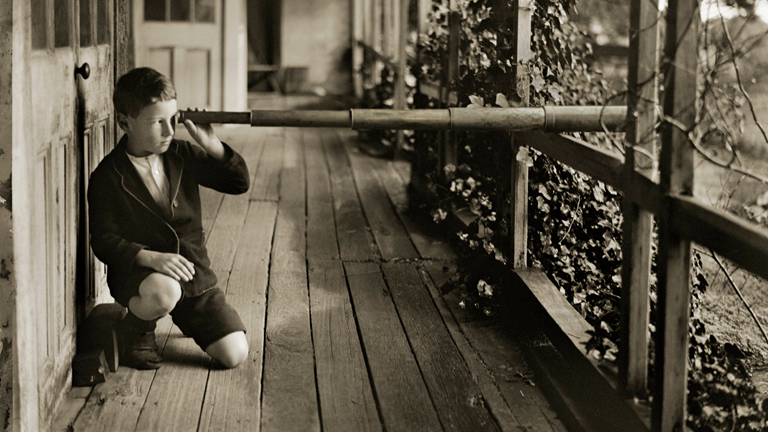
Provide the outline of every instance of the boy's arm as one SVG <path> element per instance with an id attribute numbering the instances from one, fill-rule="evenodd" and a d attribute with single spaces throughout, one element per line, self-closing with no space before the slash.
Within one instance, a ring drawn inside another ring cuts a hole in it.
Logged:
<path id="1" fill-rule="evenodd" d="M 188 158 L 191 162 L 194 173 L 199 184 L 224 193 L 233 194 L 245 193 L 249 188 L 250 180 L 247 166 L 242 157 L 230 147 L 219 140 L 215 135 L 210 125 L 196 125 L 188 120 L 184 123 L 188 130 L 199 146 L 185 145 L 189 152 Z"/>

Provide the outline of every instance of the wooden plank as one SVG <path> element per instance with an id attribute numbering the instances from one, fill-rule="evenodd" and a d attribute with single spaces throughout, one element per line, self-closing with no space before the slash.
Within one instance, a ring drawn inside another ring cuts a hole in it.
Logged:
<path id="1" fill-rule="evenodd" d="M 714 250 L 719 254 L 739 263 L 740 267 L 764 278 L 768 279 L 768 229 L 716 208 L 702 203 L 692 197 L 684 196 L 672 196 L 668 200 L 671 228 L 680 236 L 693 241 L 701 245 Z"/>
<path id="2" fill-rule="evenodd" d="M 520 159 L 518 155 L 526 155 L 530 151 L 517 140 L 519 134 L 513 134 L 511 139 L 512 153 L 512 159 L 510 163 L 510 206 L 507 214 L 510 237 L 509 267 L 514 268 L 527 268 L 528 199 L 528 167 L 526 158 Z M 528 64 L 532 57 L 531 42 L 532 33 L 531 22 L 533 9 L 531 0 L 515 0 L 512 19 L 515 32 L 514 46 L 516 63 L 514 79 L 516 90 L 515 94 L 520 103 L 524 106 L 528 106 L 530 101 L 529 89 L 530 75 L 528 68 Z"/>
<path id="3" fill-rule="evenodd" d="M 266 336 L 264 350 L 264 361 L 261 427 L 263 431 L 320 431 L 320 426 L 314 367 L 314 355 L 311 335 L 306 266 L 306 223 L 305 218 L 306 174 L 300 134 L 296 129 L 286 131 L 282 182 L 272 251 L 266 323 Z"/>
<path id="4" fill-rule="evenodd" d="M 259 165 L 256 171 L 251 174 L 255 177 L 251 186 L 251 191 L 250 200 L 256 200 L 278 201 L 279 197 L 279 186 L 280 182 L 284 148 L 284 137 L 269 135 L 266 140 L 264 151 Z"/>
<path id="5" fill-rule="evenodd" d="M 121 367 L 105 382 L 94 387 L 86 404 L 74 423 L 73 430 L 86 432 L 90 431 L 99 432 L 103 431 L 132 432 L 136 430 L 136 426 L 140 413 L 143 408 L 157 371 L 153 370 L 138 370 L 131 368 Z M 170 316 L 159 320 L 156 331 L 157 341 L 163 355 L 170 331 L 173 326 Z"/>
<path id="6" fill-rule="evenodd" d="M 424 224 L 413 219 L 408 208 L 408 199 L 407 184 L 395 169 L 394 162 L 383 159 L 373 159 L 377 172 L 400 219 L 421 257 L 427 259 L 455 259 L 455 255 L 448 244 L 442 240 L 429 235 L 425 232 Z"/>
<path id="7" fill-rule="evenodd" d="M 623 201 L 622 288 L 622 310 L 620 330 L 620 344 L 618 360 L 620 385 L 631 395 L 644 398 L 647 393 L 648 359 L 648 328 L 650 316 L 650 297 L 651 247 L 653 224 L 653 214 L 628 198 Z M 639 161 L 635 158 L 641 154 L 634 151 L 633 147 L 642 148 L 650 154 L 655 154 L 655 131 L 656 115 L 655 110 L 658 100 L 658 80 L 655 75 L 658 64 L 658 4 L 644 0 L 632 0 L 630 10 L 630 46 L 628 60 L 628 110 L 636 115 L 628 116 L 626 135 L 631 150 L 627 152 L 624 167 L 624 186 L 629 186 L 638 165 L 651 162 L 649 166 L 653 167 L 652 161 Z M 652 176 L 652 170 L 646 170 Z"/>
<path id="8" fill-rule="evenodd" d="M 424 266 L 434 285 L 428 283 L 432 297 L 443 315 L 444 320 L 481 389 L 488 405 L 503 431 L 509 430 L 517 431 L 519 426 L 525 430 L 540 431 L 567 432 L 565 427 L 538 387 L 531 386 L 527 380 L 534 375 L 523 359 L 523 354 L 516 341 L 503 336 L 512 330 L 498 327 L 490 322 L 471 319 L 459 305 L 459 299 L 454 293 L 440 294 L 440 289 L 456 271 L 455 265 L 435 262 L 425 262 Z"/>
<path id="9" fill-rule="evenodd" d="M 382 257 L 384 260 L 417 258 L 418 255 L 405 229 L 395 213 L 377 176 L 375 168 L 371 158 L 362 154 L 350 145 L 352 144 L 347 140 L 346 146 L 359 196 L 364 209 L 366 218 L 370 226 Z"/>
<path id="10" fill-rule="evenodd" d="M 654 383 L 652 422 L 653 431 L 664 432 L 681 430 L 685 427 L 686 407 L 690 296 L 690 241 L 679 237 L 672 229 L 673 216 L 668 206 L 664 206 L 659 217 L 659 250 L 657 258 L 657 274 L 658 280 Z M 698 42 L 700 22 L 698 0 L 673 0 L 668 3 L 666 18 L 666 40 L 664 56 L 670 62 L 664 66 L 665 85 L 663 107 L 664 114 L 673 118 L 685 129 L 692 127 L 696 121 Z M 686 132 L 668 122 L 664 122 L 661 131 L 662 144 L 660 163 L 661 190 L 665 194 L 693 195 L 694 175 L 693 151 Z"/>
<path id="11" fill-rule="evenodd" d="M 334 214 L 333 201 L 329 171 L 318 130 L 303 130 L 303 136 L 304 148 L 306 157 L 307 185 L 307 257 L 310 262 L 315 259 L 339 259 L 339 253 Z"/>
<path id="12" fill-rule="evenodd" d="M 314 341 L 317 376 L 317 385 L 320 402 L 323 429 L 329 431 L 381 431 L 382 427 L 378 413 L 361 347 L 341 261 L 319 260 L 310 261 L 309 274 L 313 343 Z"/>
<path id="13" fill-rule="evenodd" d="M 93 388 L 91 387 L 72 387 L 65 397 L 57 411 L 51 430 L 54 432 L 69 432 L 74 430 L 74 424 L 77 418 L 87 403 L 89 397 Z"/>
<path id="14" fill-rule="evenodd" d="M 409 12 L 410 0 L 393 0 L 395 4 L 395 30 L 396 40 L 395 55 L 397 66 L 394 88 L 394 109 L 407 109 L 407 91 L 405 80 L 408 64 L 406 48 L 410 32 L 409 23 Z M 399 159 L 405 142 L 404 133 L 401 129 L 396 132 L 396 140 L 395 159 Z"/>
<path id="15" fill-rule="evenodd" d="M 591 176 L 618 189 L 622 189 L 623 171 L 623 157 L 596 147 L 583 141 L 567 136 L 534 131 L 515 134 L 518 144 L 532 147 L 575 169 Z"/>
<path id="16" fill-rule="evenodd" d="M 362 211 L 355 186 L 351 168 L 344 147 L 335 131 L 323 131 L 321 135 L 328 165 L 329 165 L 338 240 L 340 257 L 344 260 L 357 260 L 370 261 L 378 258 L 376 245 Z"/>
<path id="17" fill-rule="evenodd" d="M 210 431 L 219 430 L 248 432 L 259 430 L 261 417 L 261 394 L 265 319 L 266 315 L 266 293 L 269 276 L 269 261 L 272 239 L 277 212 L 277 203 L 254 200 L 251 205 L 244 225 L 227 290 L 227 301 L 238 311 L 247 329 L 246 334 L 249 347 L 249 356 L 244 363 L 236 368 L 223 370 L 215 369 L 210 371 L 201 413 L 199 431 Z"/>
<path id="18" fill-rule="evenodd" d="M 344 265 L 369 369 L 385 428 L 388 432 L 403 431 L 441 431 L 440 422 L 410 347 L 378 265 L 374 263 L 346 262 Z"/>
<path id="19" fill-rule="evenodd" d="M 444 429 L 448 431 L 497 431 L 498 427 L 486 407 L 482 393 L 474 381 L 464 361 L 449 334 L 426 289 L 422 283 L 418 272 L 412 263 L 384 263 L 382 268 L 395 304 L 433 402 Z"/>

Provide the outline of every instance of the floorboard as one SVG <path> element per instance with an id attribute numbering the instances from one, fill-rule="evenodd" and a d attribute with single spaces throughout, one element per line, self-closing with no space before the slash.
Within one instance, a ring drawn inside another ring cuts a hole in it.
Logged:
<path id="1" fill-rule="evenodd" d="M 521 350 L 515 342 L 501 336 L 509 331 L 496 328 L 492 322 L 470 319 L 459 305 L 459 301 L 453 293 L 446 293 L 443 297 L 462 330 L 492 375 L 507 405 L 522 426 L 531 430 L 565 432 L 565 427 L 538 387 L 530 385 L 536 380 L 530 367 L 524 362 Z M 449 277 L 455 273 L 455 266 L 451 265 L 447 267 L 444 263 L 428 262 L 424 265 L 437 286 L 442 286 Z"/>
<path id="2" fill-rule="evenodd" d="M 265 149 L 257 169 L 252 174 L 254 177 L 251 187 L 250 200 L 257 200 L 278 201 L 279 197 L 279 189 L 283 159 L 283 155 L 285 138 L 281 136 L 268 135 L 265 141 Z"/>
<path id="3" fill-rule="evenodd" d="M 366 218 L 370 226 L 381 254 L 382 259 L 386 260 L 399 259 L 411 259 L 419 257 L 409 236 L 395 212 L 376 173 L 375 165 L 370 158 L 361 153 L 348 142 L 345 146 L 348 154 L 359 197 L 365 212 Z"/>
<path id="4" fill-rule="evenodd" d="M 330 172 L 337 233 L 340 255 L 343 260 L 349 260 L 370 261 L 378 258 L 378 251 L 361 207 L 348 159 L 342 143 L 335 131 L 323 131 L 321 136 Z"/>
<path id="5" fill-rule="evenodd" d="M 201 414 L 199 432 L 213 431 L 254 432 L 259 431 L 261 418 L 261 399 L 266 292 L 269 276 L 269 258 L 275 221 L 277 216 L 277 204 L 272 202 L 254 201 L 251 205 L 244 225 L 227 290 L 227 300 L 239 313 L 247 329 L 246 335 L 249 346 L 249 355 L 245 362 L 235 369 L 225 370 L 211 369 L 209 377 Z"/>
<path id="6" fill-rule="evenodd" d="M 319 130 L 304 130 L 303 137 L 307 175 L 307 260 L 339 259 L 339 253 L 329 172 L 319 135 Z"/>
<path id="7" fill-rule="evenodd" d="M 382 269 L 400 317 L 443 427 L 447 431 L 498 431 L 497 427 L 486 407 L 482 393 L 473 378 L 434 305 L 432 299 L 422 281 L 414 263 L 383 263 Z"/>
<path id="8" fill-rule="evenodd" d="M 299 131 L 289 130 L 286 134 L 285 152 L 279 205 L 271 258 L 271 270 L 268 290 L 262 407 L 262 431 L 319 431 L 320 427 L 309 311 L 306 268 L 305 181 L 304 160 Z"/>
<path id="9" fill-rule="evenodd" d="M 378 264 L 372 263 L 346 262 L 344 265 L 368 365 L 385 427 L 388 432 L 403 431 L 442 431 L 438 417 L 401 324 Z"/>
<path id="10" fill-rule="evenodd" d="M 144 371 L 136 370 L 132 368 L 121 367 L 104 382 L 95 386 L 85 406 L 77 418 L 73 426 L 73 430 L 87 432 L 113 431 L 118 432 L 132 432 L 136 430 L 136 426 L 140 413 L 143 408 L 157 371 L 153 370 Z M 158 344 L 162 350 L 166 343 L 172 324 L 170 317 L 166 317 L 158 322 L 156 331 Z"/>

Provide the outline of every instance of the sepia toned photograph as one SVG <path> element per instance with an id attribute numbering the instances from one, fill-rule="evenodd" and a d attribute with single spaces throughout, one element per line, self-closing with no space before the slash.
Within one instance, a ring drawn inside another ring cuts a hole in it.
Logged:
<path id="1" fill-rule="evenodd" d="M 235 432 L 760 432 L 768 429 L 768 0 L 0 0 L 0 131 L 7 138 L 0 141 L 0 432 Z"/>

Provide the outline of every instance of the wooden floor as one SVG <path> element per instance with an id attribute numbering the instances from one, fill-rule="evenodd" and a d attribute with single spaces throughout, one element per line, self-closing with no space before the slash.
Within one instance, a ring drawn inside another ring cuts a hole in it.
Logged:
<path id="1" fill-rule="evenodd" d="M 242 153 L 251 171 L 252 187 L 247 195 L 225 196 L 209 190 L 203 190 L 203 219 L 209 253 L 221 287 L 246 324 L 251 353 L 245 363 L 232 370 L 217 370 L 191 339 L 184 337 L 168 318 L 161 320 L 157 332 L 166 363 L 158 371 L 138 371 L 125 367 L 94 388 L 73 388 L 60 411 L 57 430 L 105 431 L 566 431 L 564 426 L 531 380 L 532 374 L 523 361 L 518 346 L 488 324 L 466 319 L 454 294 L 441 295 L 439 287 L 451 276 L 454 256 L 444 243 L 428 236 L 406 212 L 408 167 L 357 153 L 353 131 L 233 127 L 218 134 Z"/>

